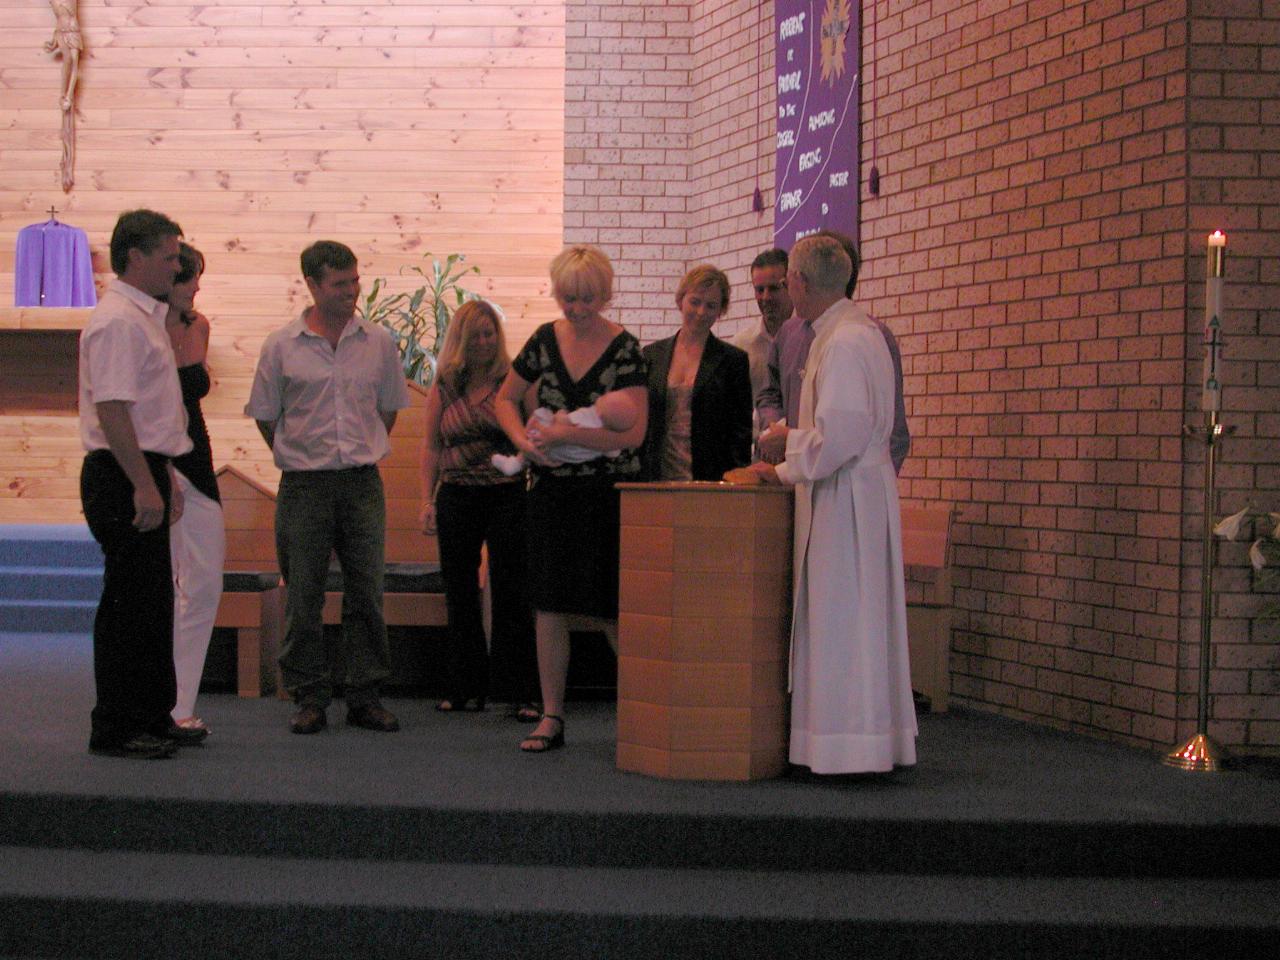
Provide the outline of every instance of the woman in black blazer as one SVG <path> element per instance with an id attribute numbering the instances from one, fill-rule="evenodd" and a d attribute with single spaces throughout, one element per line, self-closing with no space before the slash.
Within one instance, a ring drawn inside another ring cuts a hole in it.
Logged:
<path id="1" fill-rule="evenodd" d="M 692 269 L 683 279 L 675 296 L 683 322 L 677 335 L 650 344 L 642 350 L 648 364 L 649 420 L 642 456 L 645 477 L 651 480 L 688 480 L 719 481 L 727 470 L 746 465 L 750 461 L 752 398 L 747 353 L 711 335 L 711 326 L 728 310 L 729 284 L 725 273 L 705 263 Z"/>

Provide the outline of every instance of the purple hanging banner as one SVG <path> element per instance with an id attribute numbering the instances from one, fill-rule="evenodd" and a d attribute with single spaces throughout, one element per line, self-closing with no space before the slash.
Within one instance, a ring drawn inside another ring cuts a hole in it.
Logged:
<path id="1" fill-rule="evenodd" d="M 824 227 L 839 230 L 857 240 L 859 223 L 860 39 L 859 8 L 847 0 L 775 0 L 775 67 L 777 90 L 777 139 L 775 167 L 774 245 L 789 250 L 796 240 Z"/>

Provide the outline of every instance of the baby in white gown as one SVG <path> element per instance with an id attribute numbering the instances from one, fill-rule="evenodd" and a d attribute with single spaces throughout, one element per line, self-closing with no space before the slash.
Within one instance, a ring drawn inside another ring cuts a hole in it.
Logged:
<path id="1" fill-rule="evenodd" d="M 616 432 L 625 431 L 635 424 L 637 415 L 634 405 L 618 393 L 605 393 L 590 407 L 584 407 L 571 411 L 552 411 L 544 407 L 536 408 L 526 426 L 526 432 L 532 440 L 538 438 L 538 424 L 566 423 L 585 428 L 607 428 Z M 570 443 L 559 443 L 548 448 L 543 452 L 553 466 L 584 462 L 601 457 L 612 458 L 620 455 L 621 450 L 601 451 Z M 514 476 L 525 469 L 526 463 L 524 456 L 518 453 L 513 455 L 494 454 L 491 459 L 493 466 L 505 475 Z"/>

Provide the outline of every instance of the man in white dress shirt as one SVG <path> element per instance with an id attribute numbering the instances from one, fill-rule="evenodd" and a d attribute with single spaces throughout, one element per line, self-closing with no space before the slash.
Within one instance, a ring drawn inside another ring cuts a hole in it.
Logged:
<path id="1" fill-rule="evenodd" d="M 324 729 L 335 682 L 342 682 L 350 725 L 386 732 L 398 730 L 398 721 L 379 701 L 379 686 L 390 674 L 387 634 L 382 608 L 385 549 L 385 497 L 377 463 L 390 452 L 389 437 L 399 410 L 410 405 L 402 364 L 389 331 L 355 315 L 360 288 L 356 257 L 348 247 L 332 241 L 318 241 L 301 254 L 302 271 L 314 303 L 264 342 L 245 413 L 254 418 L 282 473 L 275 523 L 278 559 L 286 585 L 286 633 L 280 658 L 285 687 L 299 706 L 290 723 L 293 733 L 312 734 Z M 331 553 L 336 553 L 343 580 L 342 628 L 345 675 L 333 678 L 324 638 L 322 612 Z"/>
<path id="2" fill-rule="evenodd" d="M 793 428 L 777 422 L 760 439 L 775 433 L 784 440 L 785 458 L 776 468 L 764 462 L 752 466 L 768 481 L 795 484 L 794 600 L 791 655 L 792 701 L 790 761 L 823 774 L 877 772 L 915 763 L 916 721 L 910 683 L 899 507 L 889 442 L 894 423 L 894 367 L 884 337 L 866 313 L 844 296 L 853 265 L 837 239 L 813 235 L 798 242 L 791 252 L 788 283 L 797 314 L 812 325 L 814 335 L 801 388 L 798 422 Z"/>
<path id="3" fill-rule="evenodd" d="M 91 716 L 90 752 L 101 755 L 152 759 L 170 756 L 178 744 L 198 743 L 206 732 L 182 730 L 171 722 L 176 693 L 172 643 L 174 598 L 169 549 L 169 525 L 182 512 L 170 459 L 191 450 L 174 355 L 165 326 L 168 296 L 178 272 L 180 227 L 166 216 L 146 209 L 121 214 L 110 241 L 111 266 L 117 275 L 90 316 L 79 343 L 79 427 L 86 455 L 81 472 L 81 497 L 87 524 L 104 551 L 104 586 L 93 629 L 96 703 Z"/>

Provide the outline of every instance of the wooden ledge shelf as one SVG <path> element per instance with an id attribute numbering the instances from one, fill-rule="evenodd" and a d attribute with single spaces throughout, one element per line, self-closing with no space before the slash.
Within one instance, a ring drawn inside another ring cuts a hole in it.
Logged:
<path id="1" fill-rule="evenodd" d="M 0 330 L 23 332 L 78 331 L 83 329 L 93 308 L 89 307 L 32 307 L 0 307 Z"/>

